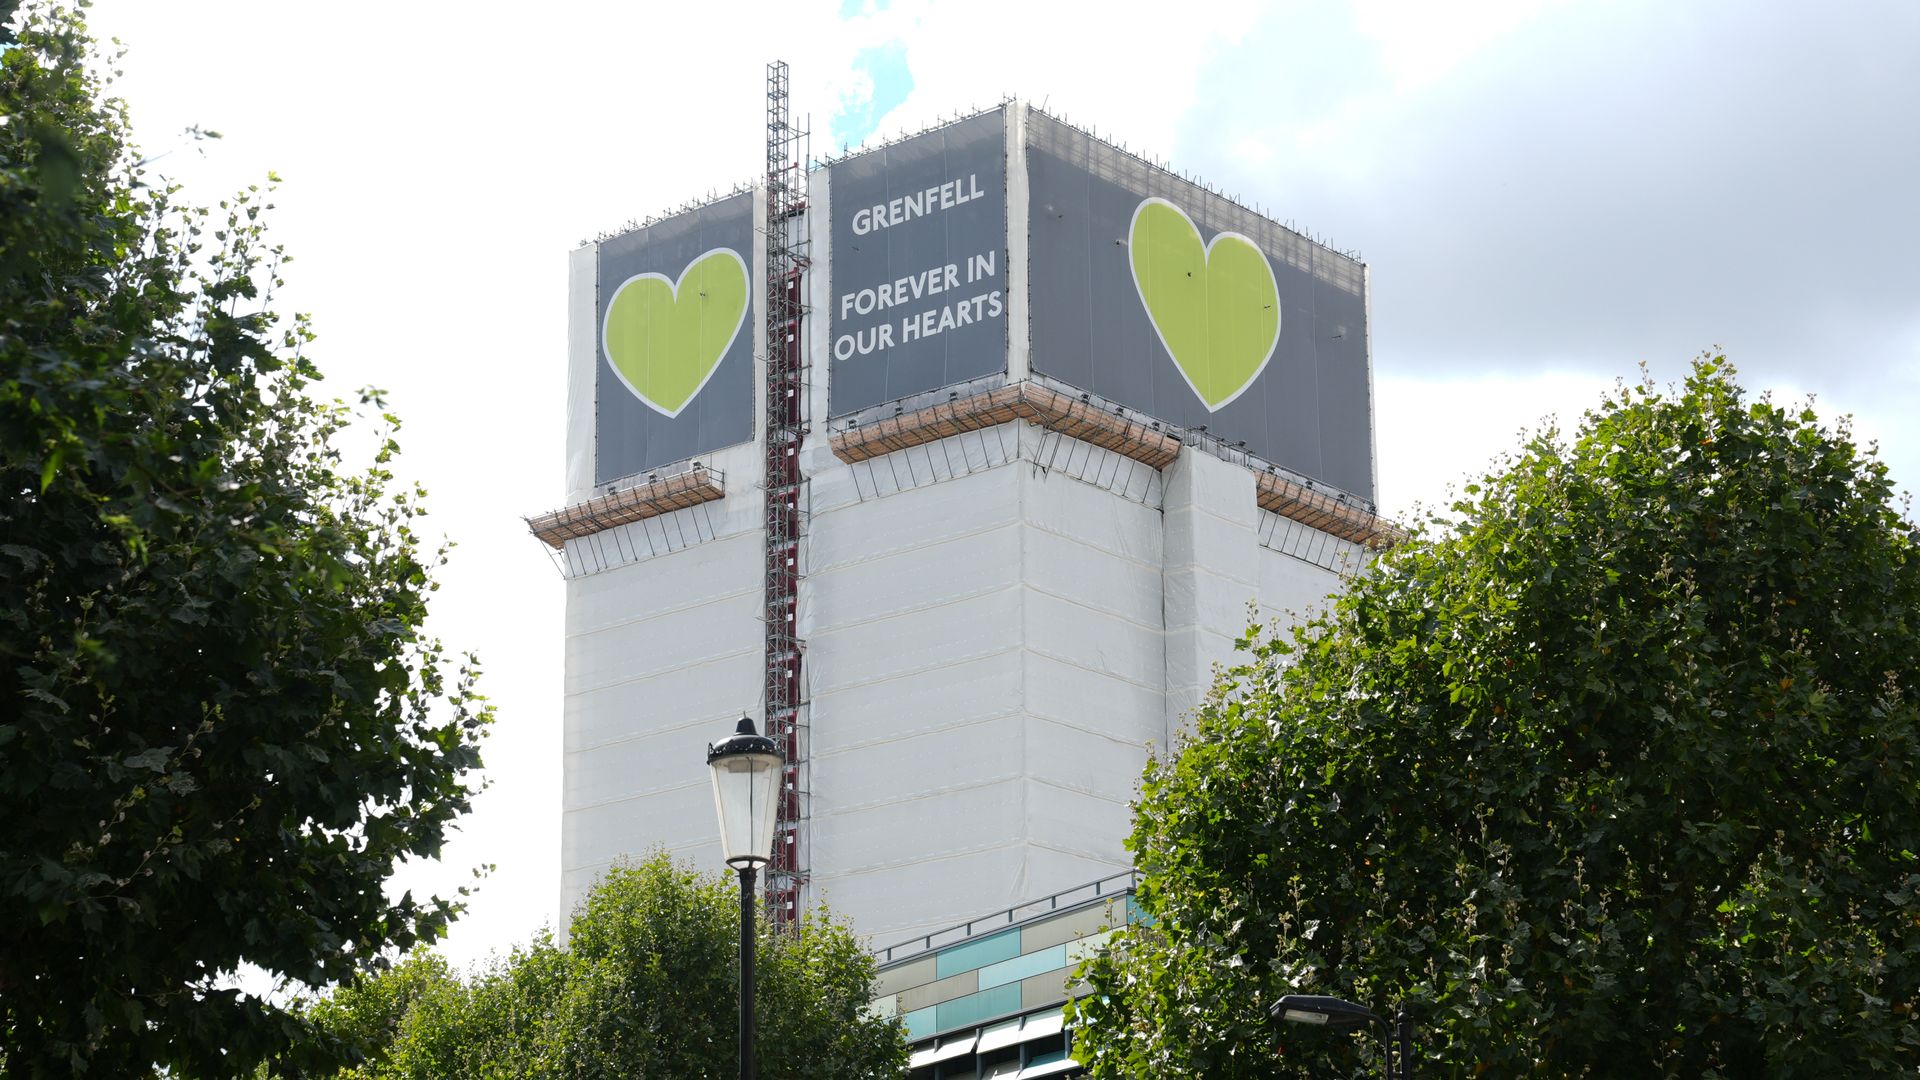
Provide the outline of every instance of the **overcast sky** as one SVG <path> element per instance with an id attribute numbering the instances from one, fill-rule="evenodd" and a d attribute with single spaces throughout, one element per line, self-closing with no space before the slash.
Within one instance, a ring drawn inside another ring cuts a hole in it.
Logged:
<path id="1" fill-rule="evenodd" d="M 1381 503 L 1392 514 L 1435 500 L 1550 412 L 1570 422 L 1617 378 L 1676 378 L 1699 350 L 1726 348 L 1752 388 L 1817 396 L 1823 416 L 1854 414 L 1859 435 L 1877 440 L 1903 489 L 1920 473 L 1920 209 L 1920 132 L 1920 2 L 1438 3 L 1422 0 L 1281 4 L 1041 4 L 1028 0 L 812 0 L 775 5 L 548 2 L 537 4 L 96 0 L 93 28 L 128 45 L 122 82 L 144 150 L 203 202 L 276 169 L 285 179 L 271 227 L 296 257 L 280 306 L 314 313 L 320 338 L 314 353 L 337 394 L 377 383 L 406 421 L 402 470 L 427 484 L 437 525 L 460 544 L 434 607 L 437 632 L 482 656 L 501 720 L 486 752 L 492 784 L 442 864 L 409 870 L 409 886 L 447 891 L 476 863 L 497 864 L 446 949 L 464 963 L 557 920 L 563 583 L 519 519 L 562 500 L 565 254 L 583 238 L 752 178 L 763 157 L 763 64 L 776 57 L 792 62 L 796 111 L 811 114 L 817 155 L 1018 95 L 1203 179 L 1368 260 L 1372 271 Z M 198 147 L 178 134 L 191 124 L 223 132 Z"/>

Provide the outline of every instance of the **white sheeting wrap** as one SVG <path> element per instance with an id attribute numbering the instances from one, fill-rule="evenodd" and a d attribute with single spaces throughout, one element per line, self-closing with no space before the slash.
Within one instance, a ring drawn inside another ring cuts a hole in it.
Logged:
<path id="1" fill-rule="evenodd" d="M 592 496 L 594 463 L 595 379 L 598 350 L 597 287 L 597 245 L 589 244 L 569 252 L 566 455 L 565 462 L 565 501 L 568 506 Z"/>
<path id="2" fill-rule="evenodd" d="M 1029 293 L 1028 286 L 1029 258 L 1028 229 L 1030 198 L 1026 157 L 1026 104 L 1012 101 L 1006 108 L 1006 187 L 1008 231 L 1007 266 L 1008 311 L 1006 322 L 1008 329 L 1008 368 L 1010 380 L 1018 381 L 1027 378 L 1030 366 Z"/>
<path id="3" fill-rule="evenodd" d="M 1248 600 L 1300 606 L 1337 586 L 1337 576 L 1259 546 L 1251 473 L 1192 449 L 1152 484 L 1104 482 L 1111 470 L 1046 467 L 1046 461 L 1096 460 L 1056 453 L 1058 437 L 1023 423 L 989 436 L 1014 452 L 911 485 L 858 484 L 851 468 L 825 452 L 818 427 L 806 451 L 813 489 L 797 625 L 807 647 L 810 899 L 824 899 L 880 945 L 954 925 L 1125 869 L 1128 807 L 1150 744 L 1166 747 L 1173 718 L 1196 702 L 1245 624 Z M 563 897 L 570 906 L 612 858 L 660 845 L 712 864 L 715 839 L 700 750 L 742 710 L 759 714 L 762 625 L 759 471 L 751 446 L 716 454 L 730 492 L 715 508 L 714 538 L 570 581 Z"/>
<path id="4" fill-rule="evenodd" d="M 1164 576 L 1167 742 L 1212 683 L 1213 664 L 1234 662 L 1233 641 L 1246 628 L 1249 601 L 1255 598 L 1258 577 L 1254 476 L 1244 468 L 1188 448 L 1168 471 L 1164 518 L 1165 551 Z"/>
<path id="5" fill-rule="evenodd" d="M 1340 574 L 1275 550 L 1263 547 L 1257 552 L 1259 595 L 1264 619 L 1282 619 L 1288 625 L 1304 621 L 1321 610 L 1330 596 L 1340 589 Z M 1329 538 L 1328 543 L 1339 543 Z"/>
<path id="6" fill-rule="evenodd" d="M 740 714 L 758 715 L 763 674 L 761 501 L 755 484 L 760 474 L 754 446 L 740 446 L 713 455 L 713 464 L 727 474 L 729 496 L 711 505 L 715 539 L 568 580 L 561 904 L 568 913 L 615 858 L 665 847 L 703 865 L 718 866 L 717 830 L 704 760 L 706 743 L 730 732 Z"/>

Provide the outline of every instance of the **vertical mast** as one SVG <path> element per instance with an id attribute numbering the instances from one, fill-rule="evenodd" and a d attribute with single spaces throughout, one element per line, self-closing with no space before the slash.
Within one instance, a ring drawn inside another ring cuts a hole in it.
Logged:
<path id="1" fill-rule="evenodd" d="M 767 65 L 766 151 L 765 566 L 765 714 L 767 731 L 786 756 L 773 858 L 765 884 L 774 925 L 783 927 L 797 918 L 807 877 L 806 835 L 808 764 L 802 665 L 805 650 L 795 623 L 808 492 L 800 468 L 800 447 L 807 430 L 806 379 L 801 278 L 808 263 L 805 224 L 807 175 L 804 159 L 806 134 L 790 124 L 788 64 L 778 60 Z"/>

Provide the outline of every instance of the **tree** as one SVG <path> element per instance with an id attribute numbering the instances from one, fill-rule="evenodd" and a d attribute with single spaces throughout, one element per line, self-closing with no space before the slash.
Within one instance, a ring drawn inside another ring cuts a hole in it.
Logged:
<path id="1" fill-rule="evenodd" d="M 608 1077 L 674 1080 L 732 1077 L 737 1069 L 738 894 L 731 878 L 696 874 L 658 853 L 640 863 L 614 867 L 576 913 L 568 946 L 558 946 L 547 932 L 462 981 L 429 954 L 337 990 L 310 1008 L 319 1027 L 364 1051 L 367 1064 L 341 1075 L 359 1080 L 424 1080 L 441 1077 Z M 901 1075 L 908 1051 L 901 1021 L 869 1014 L 875 963 L 848 928 L 821 910 L 787 931 L 759 925 L 757 1014 L 760 1073 L 768 1079 L 860 1080 Z"/>
<path id="2" fill-rule="evenodd" d="M 0 1046 L 0 1072 L 18 1076 L 144 1075 L 158 1062 L 225 1076 L 295 1042 L 318 1061 L 330 1057 L 299 1017 L 227 986 L 241 964 L 310 985 L 348 978 L 387 951 L 437 937 L 456 909 L 447 899 L 388 898 L 381 887 L 400 859 L 436 855 L 448 824 L 468 808 L 487 708 L 474 689 L 475 667 L 421 634 L 437 554 L 416 535 L 420 492 L 394 488 L 392 420 L 370 469 L 349 468 L 336 443 L 354 408 L 315 399 L 307 320 L 281 321 L 267 308 L 284 256 L 263 237 L 267 193 L 252 188 L 212 210 L 176 205 L 174 190 L 148 186 L 77 12 L 6 4 L 0 70 L 0 652 Z"/>
<path id="3" fill-rule="evenodd" d="M 1137 899 L 1146 916 L 1086 971 L 1094 992 L 1077 1006 L 1078 1054 L 1099 1078 L 1378 1074 L 1372 1041 L 1270 1022 L 1265 1009 L 1284 992 L 1335 994 L 1389 1012 L 1404 1001 L 1418 1026 L 1422 1075 L 1855 1076 L 1913 1073 L 1920 1064 L 1920 582 L 1915 533 L 1893 506 L 1885 466 L 1806 410 L 1747 400 L 1720 358 L 1699 362 L 1681 388 L 1625 387 L 1587 415 L 1571 441 L 1544 432 L 1356 582 L 1324 615 L 1288 637 L 1250 636 L 1247 660 L 1223 675 L 1176 755 L 1148 766 L 1130 843 L 1144 875 Z"/>

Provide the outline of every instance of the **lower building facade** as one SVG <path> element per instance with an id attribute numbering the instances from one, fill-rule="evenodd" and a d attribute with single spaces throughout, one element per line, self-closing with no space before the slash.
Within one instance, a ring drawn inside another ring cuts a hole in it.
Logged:
<path id="1" fill-rule="evenodd" d="M 805 448 L 810 488 L 805 566 L 794 616 L 805 650 L 801 752 L 792 795 L 800 816 L 792 862 L 805 870 L 802 906 L 823 901 L 877 944 L 904 940 L 1128 870 L 1129 806 L 1150 753 L 1165 753 L 1252 622 L 1290 625 L 1314 611 L 1367 556 L 1366 546 L 1271 509 L 1269 477 L 1227 451 L 1179 440 L 1160 467 L 1018 417 L 848 462 L 822 437 Z M 721 452 L 698 464 L 717 497 L 567 541 L 568 587 L 561 910 L 569 912 L 614 861 L 660 848 L 693 863 L 718 866 L 718 841 L 703 752 L 744 713 L 759 717 L 763 654 L 761 505 L 752 453 Z"/>
<path id="2" fill-rule="evenodd" d="M 1024 1080 L 1081 1075 L 1063 1009 L 1067 1001 L 1085 990 L 1073 977 L 1080 963 L 1104 945 L 1115 929 L 1136 917 L 1132 901 L 1134 875 L 1127 871 L 880 949 L 874 1011 L 901 1018 L 912 1045 L 909 1067 L 910 1080 Z"/>

